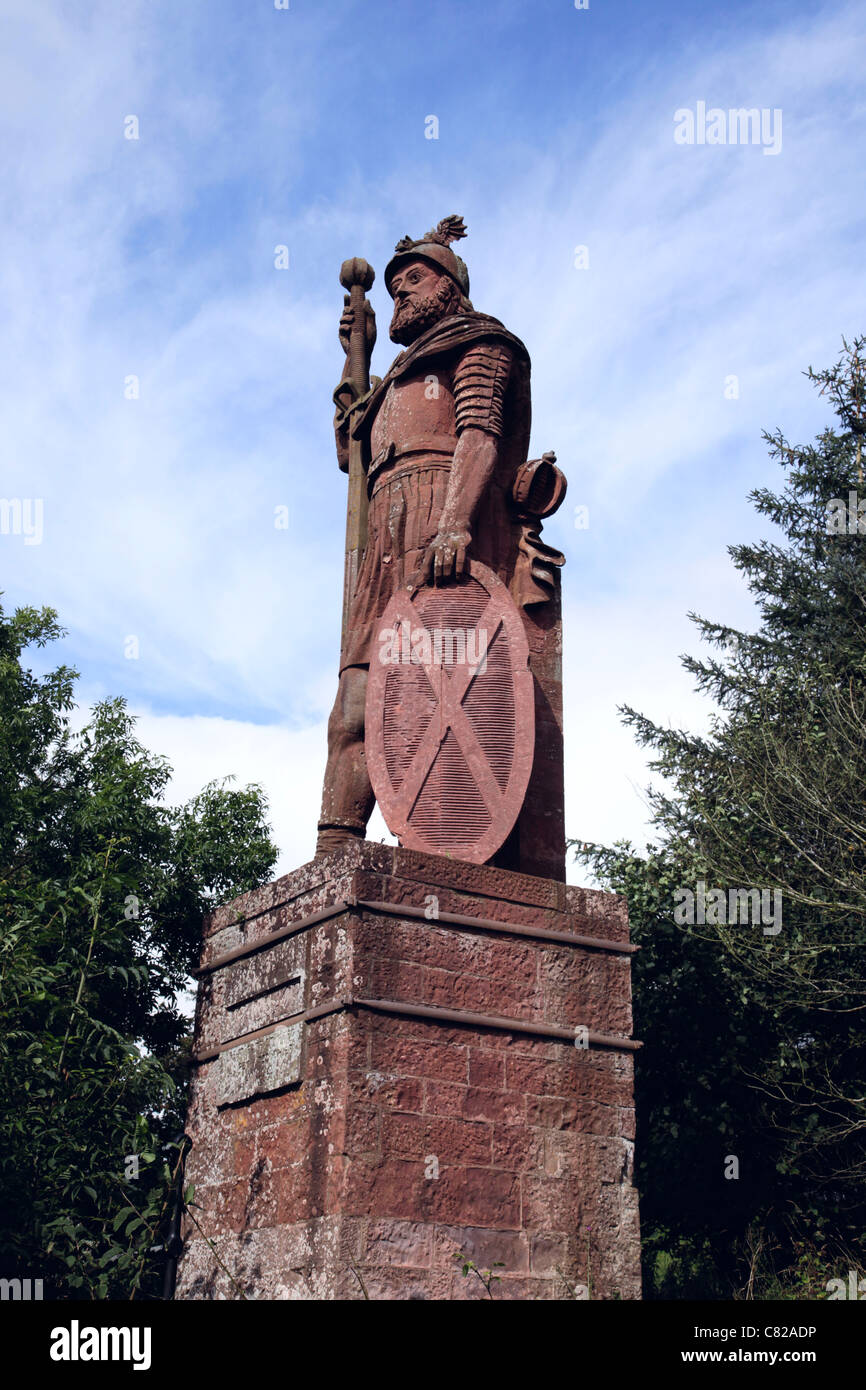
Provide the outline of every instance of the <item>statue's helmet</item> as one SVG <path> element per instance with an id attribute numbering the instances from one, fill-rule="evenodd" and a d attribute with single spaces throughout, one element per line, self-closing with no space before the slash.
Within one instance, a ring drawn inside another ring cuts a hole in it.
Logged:
<path id="1" fill-rule="evenodd" d="M 414 240 L 407 236 L 397 243 L 394 255 L 386 267 L 384 276 L 387 289 L 391 294 L 391 280 L 398 267 L 415 259 L 425 260 L 450 277 L 456 284 L 465 298 L 469 297 L 469 275 L 465 262 L 451 250 L 449 242 L 466 237 L 466 231 L 462 216 L 451 215 L 445 218 L 422 238 Z"/>

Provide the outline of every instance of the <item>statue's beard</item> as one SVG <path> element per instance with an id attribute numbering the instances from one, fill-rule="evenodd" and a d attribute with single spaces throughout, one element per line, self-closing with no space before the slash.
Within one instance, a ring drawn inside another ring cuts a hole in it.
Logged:
<path id="1" fill-rule="evenodd" d="M 441 319 L 459 310 L 459 293 L 451 281 L 443 278 L 430 295 L 421 298 L 407 299 L 401 303 L 396 304 L 389 331 L 391 340 L 403 346 L 409 345 L 426 330 Z"/>

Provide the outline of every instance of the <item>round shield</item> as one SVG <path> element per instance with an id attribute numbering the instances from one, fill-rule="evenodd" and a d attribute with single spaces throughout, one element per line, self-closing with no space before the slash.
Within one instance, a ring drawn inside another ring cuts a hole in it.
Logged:
<path id="1" fill-rule="evenodd" d="M 386 823 L 404 847 L 478 863 L 487 862 L 507 838 L 520 812 L 531 772 L 534 749 L 534 691 L 524 624 L 506 586 L 489 568 L 473 560 L 459 582 L 396 592 L 380 621 L 371 658 L 366 704 L 366 757 L 373 789 Z"/>

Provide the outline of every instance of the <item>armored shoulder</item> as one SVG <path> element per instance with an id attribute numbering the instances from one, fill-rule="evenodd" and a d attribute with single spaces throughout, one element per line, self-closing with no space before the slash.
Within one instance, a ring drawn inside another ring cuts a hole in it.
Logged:
<path id="1" fill-rule="evenodd" d="M 503 414 L 506 390 L 511 370 L 513 357 L 511 349 L 501 342 L 493 340 L 479 340 L 470 345 L 461 355 L 454 370 L 453 378 L 457 434 L 469 427 L 481 428 L 501 438 L 503 427 Z"/>

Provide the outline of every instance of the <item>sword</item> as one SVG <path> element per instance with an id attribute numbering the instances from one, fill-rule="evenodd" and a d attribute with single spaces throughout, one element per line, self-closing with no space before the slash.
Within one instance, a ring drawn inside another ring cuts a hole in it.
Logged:
<path id="1" fill-rule="evenodd" d="M 347 512 L 342 627 L 342 643 L 346 642 L 350 611 L 367 537 L 367 490 L 361 442 L 353 438 L 350 416 L 348 448 L 349 455 Z M 346 305 L 354 310 L 354 320 L 350 331 L 346 379 L 351 385 L 355 402 L 370 390 L 369 361 L 366 337 L 365 295 L 374 282 L 375 272 L 363 258 L 353 258 L 342 263 L 339 282 L 347 290 Z"/>

